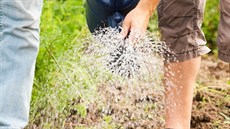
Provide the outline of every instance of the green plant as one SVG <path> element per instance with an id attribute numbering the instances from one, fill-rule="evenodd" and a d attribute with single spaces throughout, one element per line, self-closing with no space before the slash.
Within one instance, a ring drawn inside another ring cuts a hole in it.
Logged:
<path id="1" fill-rule="evenodd" d="M 33 90 L 31 105 L 30 120 L 31 126 L 37 126 L 41 128 L 52 128 L 56 126 L 63 127 L 65 123 L 65 119 L 69 114 L 70 106 L 69 101 L 80 96 L 77 89 L 81 84 L 74 84 L 74 80 L 72 80 L 72 77 L 66 68 L 63 67 L 63 62 L 66 52 L 74 46 L 82 46 L 81 42 L 76 42 L 76 37 L 79 38 L 85 34 L 86 32 L 82 30 L 85 26 L 84 5 L 84 1 L 78 0 L 79 1 L 65 0 L 45 0 L 41 20 L 41 40 L 40 51 L 37 60 L 36 69 L 36 73 Z M 78 56 L 73 57 L 77 62 L 81 58 Z M 85 111 L 81 110 L 81 115 L 84 116 L 85 115 Z M 82 106 L 78 109 L 85 109 Z M 81 52 L 79 49 L 79 55 Z"/>

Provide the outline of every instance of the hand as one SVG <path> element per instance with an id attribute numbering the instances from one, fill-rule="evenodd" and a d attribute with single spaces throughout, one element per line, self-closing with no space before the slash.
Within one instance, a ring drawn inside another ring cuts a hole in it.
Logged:
<path id="1" fill-rule="evenodd" d="M 125 38 L 129 36 L 132 40 L 133 36 L 134 36 L 145 33 L 146 30 L 149 22 L 149 20 L 158 3 L 158 0 L 140 0 L 140 1 L 136 7 L 131 11 L 129 12 L 125 18 L 123 23 L 122 28 L 121 34 L 123 38 Z"/>

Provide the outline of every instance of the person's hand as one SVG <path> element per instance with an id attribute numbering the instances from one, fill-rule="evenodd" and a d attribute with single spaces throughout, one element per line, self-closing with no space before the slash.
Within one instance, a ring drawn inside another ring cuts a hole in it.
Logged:
<path id="1" fill-rule="evenodd" d="M 123 38 L 125 38 L 129 36 L 132 40 L 133 36 L 139 35 L 145 33 L 146 30 L 149 22 L 149 20 L 158 3 L 158 0 L 140 0 L 140 1 L 136 7 L 131 11 L 128 13 L 123 22 L 121 34 Z"/>

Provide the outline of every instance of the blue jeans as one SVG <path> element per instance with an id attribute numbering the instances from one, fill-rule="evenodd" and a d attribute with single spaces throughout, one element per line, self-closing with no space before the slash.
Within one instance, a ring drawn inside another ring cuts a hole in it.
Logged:
<path id="1" fill-rule="evenodd" d="M 42 0 L 0 0 L 0 129 L 18 129 L 23 128 L 27 125 L 29 116 L 29 110 L 31 94 L 32 87 L 34 75 L 35 63 L 38 52 L 39 44 L 39 28 L 40 18 L 42 7 Z"/>

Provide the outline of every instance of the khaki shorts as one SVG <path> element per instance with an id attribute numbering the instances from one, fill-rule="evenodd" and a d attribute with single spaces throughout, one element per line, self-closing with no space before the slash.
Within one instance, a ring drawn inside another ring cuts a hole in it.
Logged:
<path id="1" fill-rule="evenodd" d="M 203 20 L 204 16 L 204 12 L 206 0 L 161 0 L 158 6 L 158 10 L 159 26 L 163 39 L 169 47 L 176 59 L 180 62 L 194 58 L 200 56 L 209 52 L 210 50 L 206 45 L 206 40 L 201 27 Z M 230 0 L 220 0 L 221 10 L 221 18 L 219 26 L 217 42 L 218 42 L 219 54 L 220 59 L 226 62 L 230 62 Z M 176 61 L 172 58 L 167 59 L 171 62 Z"/>

